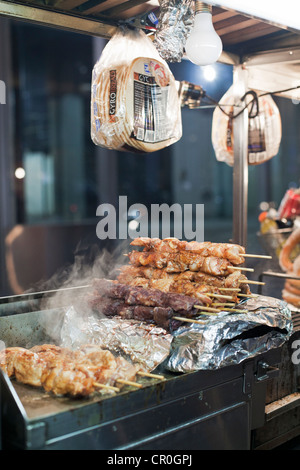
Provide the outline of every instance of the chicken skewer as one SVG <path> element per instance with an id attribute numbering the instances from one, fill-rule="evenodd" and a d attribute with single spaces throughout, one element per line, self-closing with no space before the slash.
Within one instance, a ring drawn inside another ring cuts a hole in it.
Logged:
<path id="1" fill-rule="evenodd" d="M 20 382 L 34 386 L 43 386 L 46 391 L 50 391 L 50 387 L 46 383 L 47 379 L 52 378 L 57 380 L 52 385 L 52 390 L 54 394 L 68 394 L 74 396 L 85 396 L 89 394 L 94 390 L 93 385 L 93 378 L 88 375 L 85 371 L 79 370 L 70 361 L 64 354 L 59 354 L 50 352 L 49 356 L 43 355 L 43 357 L 36 352 L 22 348 L 7 348 L 0 353 L 0 367 L 6 372 L 9 377 L 14 376 Z"/>
<path id="2" fill-rule="evenodd" d="M 218 276 L 228 276 L 233 270 L 254 272 L 254 268 L 249 268 L 232 265 L 228 260 L 211 256 L 209 257 L 205 257 L 196 254 L 190 251 L 173 253 L 147 252 L 133 251 L 125 255 L 129 257 L 130 263 L 134 266 L 149 266 L 158 269 L 164 269 L 169 273 L 180 273 L 188 270 L 196 272 L 200 271 L 207 274 Z"/>
<path id="3" fill-rule="evenodd" d="M 130 265 L 120 268 L 121 272 L 117 278 L 120 283 L 147 288 L 156 288 L 164 292 L 177 292 L 194 297 L 204 294 L 208 297 L 215 295 L 216 299 L 226 298 L 223 292 L 230 294 L 227 298 L 238 304 L 240 297 L 253 297 L 248 284 L 256 284 L 256 281 L 248 281 L 247 277 L 243 275 L 242 271 L 254 272 L 254 269 L 236 266 L 244 261 L 245 249 L 239 245 L 224 243 L 219 244 L 208 242 L 199 243 L 181 241 L 175 238 L 168 238 L 161 240 L 156 238 L 140 237 L 131 242 L 132 246 L 142 247 L 144 251 L 133 251 L 128 254 Z M 207 285 L 214 287 L 208 289 Z"/>
<path id="4" fill-rule="evenodd" d="M 115 358 L 113 354 L 108 351 L 93 345 L 74 351 L 52 345 L 35 346 L 30 350 L 23 348 L 7 348 L 0 352 L 0 367 L 10 377 L 15 376 L 18 381 L 34 386 L 42 386 L 46 391 L 51 392 L 55 395 L 87 396 L 93 393 L 96 388 L 105 388 L 118 391 L 119 387 L 127 384 L 142 387 L 134 381 L 139 372 L 139 367 L 130 363 L 121 357 Z"/>
<path id="5" fill-rule="evenodd" d="M 134 246 L 143 247 L 144 251 L 159 251 L 163 252 L 170 251 L 168 252 L 177 251 L 192 251 L 203 256 L 214 256 L 228 259 L 233 264 L 242 264 L 245 260 L 246 257 L 253 258 L 272 259 L 272 257 L 267 255 L 247 254 L 246 255 L 244 247 L 237 244 L 227 243 L 198 242 L 194 241 L 189 242 L 185 241 L 181 241 L 175 238 L 166 238 L 162 240 L 158 238 L 139 237 L 132 241 L 130 245 Z"/>
<path id="6" fill-rule="evenodd" d="M 160 270 L 153 268 L 127 266 L 122 268 L 117 280 L 121 283 L 133 286 L 140 286 L 146 288 L 158 289 L 166 293 L 170 292 L 179 293 L 196 298 L 200 297 L 203 301 L 203 295 L 209 297 L 212 293 L 220 295 L 225 294 L 231 295 L 232 301 L 239 302 L 238 293 L 251 294 L 247 278 L 240 273 L 236 272 L 224 278 L 206 275 L 199 275 L 190 271 L 178 274 L 170 274 L 165 272 L 165 270 Z"/>
<path id="7" fill-rule="evenodd" d="M 227 259 L 232 263 L 236 265 L 241 264 L 245 261 L 244 258 L 245 251 L 244 247 L 236 244 L 224 243 L 200 242 L 191 241 L 193 242 L 181 241 L 175 238 L 167 238 L 163 240 L 156 238 L 139 237 L 141 238 L 134 239 L 131 243 L 132 246 L 144 247 L 144 251 L 170 252 L 169 253 L 181 251 L 191 251 L 196 254 L 205 257 L 212 257 L 210 256 Z"/>
<path id="8" fill-rule="evenodd" d="M 243 293 L 250 293 L 249 287 L 247 284 L 247 277 L 237 270 L 224 277 L 211 275 L 200 272 L 186 271 L 179 273 L 169 273 L 162 269 L 157 269 L 146 266 L 141 266 L 137 267 L 135 266 L 127 265 L 120 268 L 120 273 L 117 279 L 121 283 L 126 284 L 130 284 L 138 278 L 144 278 L 152 281 L 153 288 L 155 288 L 156 281 L 161 281 L 161 286 L 165 285 L 165 291 L 168 291 L 170 285 L 176 285 L 177 282 L 185 281 L 189 281 L 196 284 L 203 284 L 225 289 L 238 289 Z"/>
<path id="9" fill-rule="evenodd" d="M 187 270 L 194 271 L 200 271 L 210 275 L 221 276 L 225 276 L 229 274 L 235 266 L 234 266 L 226 259 L 217 257 L 209 256 L 206 257 L 201 255 L 196 254 L 191 251 L 172 252 L 138 251 L 133 251 L 128 254 L 130 262 L 133 266 L 148 266 L 160 269 L 164 269 L 169 273 L 179 273 Z M 237 268 L 241 270 L 247 268 Z"/>

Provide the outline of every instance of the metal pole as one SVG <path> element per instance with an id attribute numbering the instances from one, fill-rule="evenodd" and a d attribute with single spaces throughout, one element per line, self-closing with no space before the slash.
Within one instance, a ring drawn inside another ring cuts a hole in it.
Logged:
<path id="1" fill-rule="evenodd" d="M 248 205 L 248 111 L 247 109 L 233 120 L 234 155 L 233 180 L 233 242 L 246 247 L 247 241 L 247 227 Z M 247 90 L 247 72 L 240 64 L 234 68 L 233 82 L 235 86 L 236 99 L 240 99 Z"/>
<path id="2" fill-rule="evenodd" d="M 12 116 L 13 106 L 13 85 L 12 74 L 11 51 L 11 23 L 9 19 L 0 18 L 0 80 L 5 83 L 5 103 L 1 102 L 0 107 L 0 295 L 7 295 L 11 290 L 8 279 L 9 275 L 6 264 L 6 254 L 5 237 L 14 226 L 16 222 L 16 215 L 14 185 L 14 172 L 15 168 L 14 153 L 14 146 Z"/>

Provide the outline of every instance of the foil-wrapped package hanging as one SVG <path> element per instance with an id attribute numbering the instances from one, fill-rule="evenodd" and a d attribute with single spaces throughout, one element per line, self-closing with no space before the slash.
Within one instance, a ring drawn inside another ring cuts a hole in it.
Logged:
<path id="1" fill-rule="evenodd" d="M 274 348 L 280 347 L 289 337 L 292 331 L 291 313 L 286 302 L 270 297 L 260 296 L 259 298 L 249 299 L 240 305 L 238 309 L 245 309 L 245 313 L 231 314 L 224 312 L 215 317 L 211 317 L 200 325 L 195 323 L 191 326 L 179 328 L 174 335 L 169 359 L 166 363 L 166 368 L 174 372 L 188 372 L 198 370 L 211 370 L 234 364 L 238 364 L 244 360 L 250 358 Z"/>
<path id="2" fill-rule="evenodd" d="M 65 313 L 60 335 L 60 345 L 67 348 L 75 349 L 84 344 L 90 343 L 98 345 L 104 349 L 108 349 L 113 353 L 122 355 L 134 363 L 138 363 L 148 371 L 153 370 L 169 356 L 172 335 L 168 333 L 162 328 L 153 325 L 149 325 L 142 322 L 131 320 L 126 320 L 116 317 L 109 318 L 105 317 L 101 318 L 92 314 L 84 315 L 80 313 L 72 306 Z"/>
<path id="3" fill-rule="evenodd" d="M 183 56 L 185 43 L 193 25 L 194 17 L 193 0 L 160 0 L 160 11 L 159 20 L 154 43 L 161 57 L 167 61 L 172 62 L 180 62 Z"/>

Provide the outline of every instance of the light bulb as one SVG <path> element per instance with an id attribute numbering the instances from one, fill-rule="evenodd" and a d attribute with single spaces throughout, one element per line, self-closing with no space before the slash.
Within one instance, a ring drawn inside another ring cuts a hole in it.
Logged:
<path id="1" fill-rule="evenodd" d="M 221 39 L 216 32 L 213 26 L 212 17 L 212 7 L 200 1 L 195 1 L 195 13 L 194 26 L 191 33 L 186 42 L 185 48 L 188 59 L 197 65 L 209 65 L 216 62 L 220 56 L 223 48 Z"/>
<path id="2" fill-rule="evenodd" d="M 211 65 L 206 65 L 208 66 L 204 66 L 203 71 L 203 75 L 205 79 L 205 80 L 210 82 L 215 80 L 216 76 L 216 72 L 215 68 Z"/>
<path id="3" fill-rule="evenodd" d="M 18 167 L 17 169 L 16 167 L 15 173 L 15 177 L 18 179 L 23 179 L 25 176 L 25 172 L 24 168 L 20 167 Z"/>

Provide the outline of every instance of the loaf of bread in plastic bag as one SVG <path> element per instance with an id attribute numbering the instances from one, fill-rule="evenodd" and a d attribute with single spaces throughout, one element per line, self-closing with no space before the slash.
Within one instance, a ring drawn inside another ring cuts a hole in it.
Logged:
<path id="1" fill-rule="evenodd" d="M 175 80 L 167 64 L 159 55 L 151 41 L 144 32 L 137 30 L 132 30 L 121 28 L 112 38 L 105 47 L 98 61 L 93 68 L 91 98 L 91 138 L 95 144 L 106 148 L 143 153 L 157 151 L 174 143 L 182 137 L 181 107 Z"/>
<path id="2" fill-rule="evenodd" d="M 248 165 L 255 165 L 260 164 L 272 158 L 278 153 L 281 141 L 282 134 L 281 119 L 279 110 L 273 98 L 269 95 L 259 97 L 259 93 L 257 92 L 258 97 L 259 111 L 256 117 L 248 117 Z M 220 100 L 219 105 L 226 111 L 226 115 L 218 107 L 214 110 L 212 124 L 212 142 L 217 160 L 224 162 L 231 166 L 234 164 L 234 150 L 233 119 L 227 114 L 237 114 L 241 108 L 232 106 L 236 103 L 236 94 L 233 84 Z M 246 102 L 240 102 L 239 106 L 245 106 Z"/>

